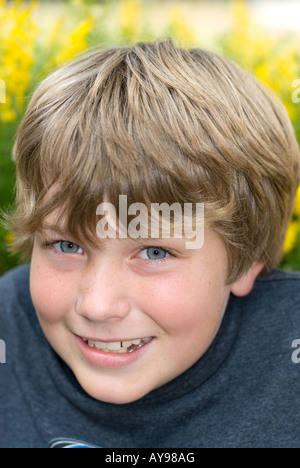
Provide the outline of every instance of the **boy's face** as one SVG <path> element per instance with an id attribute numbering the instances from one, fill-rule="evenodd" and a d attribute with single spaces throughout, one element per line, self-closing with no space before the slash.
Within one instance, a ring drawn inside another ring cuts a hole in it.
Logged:
<path id="1" fill-rule="evenodd" d="M 204 246 L 197 250 L 185 250 L 185 239 L 148 239 L 136 241 L 132 239 L 105 239 L 97 250 L 88 245 L 74 245 L 69 235 L 47 228 L 42 234 L 36 233 L 31 266 L 31 295 L 44 333 L 54 349 L 72 370 L 83 389 L 95 399 L 111 403 L 122 404 L 137 400 L 180 375 L 198 361 L 213 341 L 220 326 L 233 287 L 225 285 L 227 273 L 227 257 L 225 245 L 213 231 L 207 230 L 205 234 Z"/>

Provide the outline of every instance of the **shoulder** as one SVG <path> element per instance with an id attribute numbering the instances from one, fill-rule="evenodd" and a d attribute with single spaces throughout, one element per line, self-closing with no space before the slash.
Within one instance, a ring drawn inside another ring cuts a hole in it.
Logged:
<path id="1" fill-rule="evenodd" d="M 287 284 L 289 283 L 294 285 L 298 283 L 300 283 L 300 272 L 291 272 L 285 271 L 278 269 L 276 269 L 267 275 L 258 277 L 256 281 L 257 284 L 266 284 L 277 283 Z"/>
<path id="2" fill-rule="evenodd" d="M 277 269 L 265 276 L 262 276 L 257 279 L 253 290 L 246 299 L 247 309 L 258 310 L 272 321 L 274 320 L 280 323 L 289 323 L 295 331 L 299 328 L 300 314 L 300 272 L 288 272 Z"/>
<path id="3" fill-rule="evenodd" d="M 289 303 L 297 302 L 298 303 L 300 299 L 300 272 L 288 272 L 281 270 L 278 269 L 274 270 L 268 275 L 259 277 L 256 281 L 254 289 L 254 293 L 263 293 L 262 299 L 271 295 L 275 300 L 282 299 Z"/>
<path id="4" fill-rule="evenodd" d="M 2 294 L 13 292 L 18 295 L 24 293 L 24 290 L 28 290 L 29 286 L 30 265 L 26 264 L 18 267 L 10 271 L 4 275 L 0 279 L 0 284 L 1 298 L 6 299 L 4 298 L 8 298 Z"/>
<path id="5" fill-rule="evenodd" d="M 0 323 L 2 324 L 4 319 L 8 323 L 14 317 L 18 316 L 24 310 L 32 307 L 29 284 L 30 270 L 30 265 L 26 264 L 16 268 L 3 275 L 0 279 Z"/>

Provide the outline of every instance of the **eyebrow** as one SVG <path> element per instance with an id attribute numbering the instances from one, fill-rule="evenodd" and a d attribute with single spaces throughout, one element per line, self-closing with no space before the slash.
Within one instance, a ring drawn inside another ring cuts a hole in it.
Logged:
<path id="1" fill-rule="evenodd" d="M 81 245 L 82 243 L 82 239 L 78 238 L 78 236 L 74 234 L 69 230 L 67 226 L 53 224 L 45 222 L 43 222 L 38 230 L 38 231 L 42 236 L 46 236 L 46 231 L 48 231 L 50 235 L 51 233 L 62 237 L 61 238 L 60 240 L 71 240 L 75 243 Z M 89 242 L 88 243 L 92 245 L 92 244 L 93 243 Z"/>
<path id="2" fill-rule="evenodd" d="M 48 230 L 49 230 L 61 235 L 66 235 L 66 234 L 70 235 L 71 233 L 67 230 L 69 229 L 62 227 L 64 226 L 54 225 L 54 226 L 49 223 L 42 223 L 40 229 L 38 230 L 42 232 Z"/>

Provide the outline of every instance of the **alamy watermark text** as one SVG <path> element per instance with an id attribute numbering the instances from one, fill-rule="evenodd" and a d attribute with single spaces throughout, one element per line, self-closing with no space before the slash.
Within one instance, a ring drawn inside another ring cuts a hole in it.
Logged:
<path id="1" fill-rule="evenodd" d="M 296 339 L 298 340 L 294 340 L 292 344 L 292 348 L 296 350 L 292 353 L 292 362 L 295 364 L 300 364 L 300 339 Z"/>
<path id="2" fill-rule="evenodd" d="M 0 340 L 0 364 L 6 364 L 6 344 L 4 340 Z"/>
<path id="3" fill-rule="evenodd" d="M 173 237 L 176 239 L 186 238 L 185 245 L 186 249 L 201 249 L 204 243 L 204 203 L 185 203 L 183 206 L 179 203 L 174 203 L 170 205 L 166 203 L 151 203 L 150 211 L 144 203 L 134 203 L 128 206 L 127 199 L 127 195 L 119 195 L 119 210 L 118 215 L 114 204 L 107 202 L 101 203 L 97 208 L 96 214 L 101 218 L 97 225 L 97 236 L 102 239 L 111 238 L 117 238 L 124 239 L 129 237 L 135 239 L 161 238 L 166 239 Z M 131 219 L 128 224 L 129 217 Z"/>

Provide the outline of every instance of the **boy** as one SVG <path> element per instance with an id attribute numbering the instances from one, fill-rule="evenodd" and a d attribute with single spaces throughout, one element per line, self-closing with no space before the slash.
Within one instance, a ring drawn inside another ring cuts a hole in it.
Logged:
<path id="1" fill-rule="evenodd" d="M 25 253 L 32 263 L 7 274 L 0 282 L 1 305 L 0 334 L 6 345 L 6 363 L 0 366 L 0 446 L 28 447 L 96 446 L 101 447 L 299 447 L 299 367 L 292 360 L 292 345 L 299 336 L 300 275 L 274 270 L 282 256 L 283 244 L 299 180 L 299 150 L 290 121 L 278 97 L 230 61 L 206 50 L 181 50 L 171 40 L 92 52 L 66 65 L 44 81 L 35 92 L 17 136 L 14 157 L 17 167 L 17 207 L 9 222 L 16 235 L 15 249 Z M 132 219 L 134 209 L 129 210 L 127 220 L 122 210 L 113 223 L 124 196 L 129 206 L 149 209 L 156 204 L 174 208 L 169 237 L 160 223 L 158 235 L 145 235 L 152 225 Z M 204 243 L 196 248 L 187 248 L 186 230 L 177 231 L 175 209 L 191 206 L 189 224 L 196 225 L 195 208 L 204 206 Z"/>

